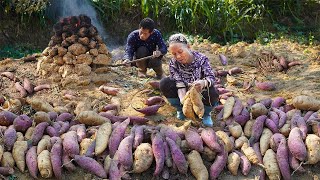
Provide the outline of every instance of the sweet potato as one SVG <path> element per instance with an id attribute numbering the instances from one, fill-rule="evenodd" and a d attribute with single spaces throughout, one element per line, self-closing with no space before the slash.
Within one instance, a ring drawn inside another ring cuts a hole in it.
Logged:
<path id="1" fill-rule="evenodd" d="M 266 173 L 267 174 L 269 179 L 272 180 L 277 180 L 281 178 L 281 173 L 277 162 L 277 158 L 275 152 L 272 151 L 272 149 L 268 149 L 265 154 L 263 158 L 263 163 L 265 167 Z"/>
<path id="2" fill-rule="evenodd" d="M 54 111 L 54 109 L 48 102 L 44 101 L 41 99 L 32 98 L 31 100 L 31 98 L 27 98 L 27 103 L 31 105 L 32 109 L 33 109 L 37 111 L 52 112 Z"/>
<path id="3" fill-rule="evenodd" d="M 289 160 L 289 164 L 292 169 L 298 172 L 302 173 L 306 172 L 306 168 L 305 170 L 301 165 L 300 161 L 293 157 L 292 153 L 289 151 L 288 152 Z"/>
<path id="4" fill-rule="evenodd" d="M 19 116 L 14 119 L 13 124 L 13 125 L 17 132 L 18 131 L 24 132 L 32 125 L 32 121 L 27 115 L 23 114 Z"/>
<path id="5" fill-rule="evenodd" d="M 62 144 L 63 142 L 63 148 L 64 152 L 66 152 L 69 156 L 73 157 L 75 155 L 79 155 L 80 151 L 78 142 L 77 137 L 77 135 L 75 131 L 70 131 L 66 133 L 65 132 L 64 136 Z"/>
<path id="6" fill-rule="evenodd" d="M 199 153 L 195 150 L 192 150 L 187 156 L 187 160 L 189 164 L 191 172 L 196 178 L 198 180 L 205 180 L 209 179 L 209 174 L 207 169 L 203 162 L 201 157 Z"/>
<path id="7" fill-rule="evenodd" d="M 247 176 L 250 171 L 251 167 L 251 164 L 247 157 L 245 155 L 238 151 L 235 151 L 235 153 L 237 153 L 240 157 L 240 163 L 241 173 L 246 176 Z"/>
<path id="8" fill-rule="evenodd" d="M 265 121 L 267 118 L 267 116 L 266 115 L 262 115 L 258 117 L 257 117 L 252 127 L 252 130 L 250 140 L 249 138 L 250 145 L 252 145 L 259 140 L 262 133 Z"/>
<path id="9" fill-rule="evenodd" d="M 269 114 L 269 118 L 275 123 L 273 124 L 276 124 L 278 128 L 279 122 L 279 117 L 277 113 L 273 111 L 269 111 L 268 116 Z"/>
<path id="10" fill-rule="evenodd" d="M 237 174 L 240 163 L 240 157 L 237 153 L 233 152 L 229 154 L 228 159 L 227 167 L 229 171 L 230 171 L 232 175 L 236 176 Z"/>
<path id="11" fill-rule="evenodd" d="M 210 172 L 209 170 L 210 178 L 212 180 L 217 179 L 220 174 L 226 165 L 227 164 L 228 154 L 224 147 L 224 145 L 220 145 L 222 146 L 222 151 L 218 153 L 213 163 L 210 167 Z"/>
<path id="12" fill-rule="evenodd" d="M 160 89 L 160 82 L 158 81 L 149 81 L 149 84 L 152 88 L 156 89 Z"/>
<path id="13" fill-rule="evenodd" d="M 71 162 L 71 160 L 69 156 L 66 152 L 63 151 L 62 154 L 62 159 L 63 165 L 61 166 L 65 168 L 70 172 L 72 172 L 76 170 L 77 169 L 75 165 Z"/>
<path id="14" fill-rule="evenodd" d="M 278 108 L 286 103 L 286 100 L 282 97 L 277 97 L 275 98 L 274 98 L 271 104 L 271 108 L 272 107 Z"/>
<path id="15" fill-rule="evenodd" d="M 0 146 L 0 162 L 1 160 L 4 152 L 4 148 L 2 144 Z"/>
<path id="16" fill-rule="evenodd" d="M 305 141 L 307 149 L 307 164 L 315 164 L 320 161 L 320 139 L 317 135 L 313 134 L 308 134 Z"/>
<path id="17" fill-rule="evenodd" d="M 262 115 L 266 115 L 268 113 L 268 109 L 261 103 L 257 103 L 253 105 L 252 105 L 250 110 L 253 116 L 253 117 L 257 117 Z"/>
<path id="18" fill-rule="evenodd" d="M 122 172 L 121 174 L 119 167 L 119 162 L 116 160 L 111 159 L 110 163 L 109 174 L 109 179 L 112 180 L 120 180 L 122 176 Z"/>
<path id="19" fill-rule="evenodd" d="M 80 167 L 86 170 L 91 173 L 92 173 L 101 178 L 107 178 L 107 176 L 106 171 L 105 171 L 103 166 L 100 164 L 94 159 L 89 157 L 83 156 L 75 155 L 74 160 Z"/>
<path id="20" fill-rule="evenodd" d="M 37 145 L 40 140 L 41 139 L 43 135 L 45 130 L 49 124 L 47 123 L 49 122 L 42 122 L 38 124 L 35 128 L 32 134 L 31 141 L 32 139 L 32 144 L 35 145 Z"/>
<path id="21" fill-rule="evenodd" d="M 23 88 L 30 94 L 32 94 L 34 90 L 33 87 L 33 85 L 32 84 L 28 78 L 24 78 L 23 83 Z"/>
<path id="22" fill-rule="evenodd" d="M 26 153 L 28 149 L 28 145 L 27 141 L 16 141 L 14 144 L 12 152 L 13 157 L 18 168 L 21 172 L 24 172 L 26 163 L 25 159 Z"/>
<path id="23" fill-rule="evenodd" d="M 232 124 L 228 125 L 229 130 L 231 135 L 235 138 L 239 138 L 243 133 L 243 131 L 241 125 L 236 122 L 232 122 Z"/>
<path id="24" fill-rule="evenodd" d="M 4 133 L 3 138 L 4 148 L 5 146 L 6 150 L 11 151 L 13 146 L 16 141 L 17 137 L 16 130 L 12 127 L 14 126 L 10 126 Z"/>
<path id="25" fill-rule="evenodd" d="M 35 127 L 31 126 L 32 127 L 29 127 L 25 133 L 25 137 L 24 135 L 25 139 L 26 140 L 30 140 L 32 137 L 32 135 L 34 131 Z"/>
<path id="26" fill-rule="evenodd" d="M 14 120 L 17 116 L 17 115 L 9 111 L 1 111 L 0 114 L 0 125 L 3 126 L 8 126 L 13 124 Z"/>
<path id="27" fill-rule="evenodd" d="M 260 82 L 256 81 L 255 84 L 258 89 L 266 91 L 272 91 L 276 89 L 276 87 L 275 87 L 274 83 L 268 81 L 266 82 Z"/>
<path id="28" fill-rule="evenodd" d="M 119 162 L 124 168 L 125 169 L 131 169 L 132 163 L 133 165 L 133 160 L 132 149 L 134 137 L 134 133 L 133 132 L 128 136 L 126 137 L 121 141 L 117 150 L 114 157 L 115 159 L 119 160 Z"/>
<path id="29" fill-rule="evenodd" d="M 244 126 L 246 123 L 250 118 L 250 114 L 248 110 L 246 109 L 248 108 L 243 108 L 243 110 L 242 110 L 240 115 L 234 117 L 234 121 L 238 123 L 242 126 Z"/>
<path id="30" fill-rule="evenodd" d="M 121 123 L 113 130 L 109 139 L 109 143 L 108 145 L 110 153 L 110 157 L 112 157 L 112 159 L 114 155 L 119 146 L 120 143 L 124 136 L 125 131 L 130 121 L 130 119 L 127 119 Z"/>
<path id="31" fill-rule="evenodd" d="M 20 93 L 20 97 L 24 98 L 25 97 L 26 97 L 28 93 L 27 92 L 19 82 L 16 82 L 15 85 L 16 90 Z"/>
<path id="32" fill-rule="evenodd" d="M 286 139 L 285 136 L 279 133 L 276 133 L 272 135 L 269 142 L 270 148 L 275 152 L 276 152 L 280 143 L 283 139 Z"/>
<path id="33" fill-rule="evenodd" d="M 181 150 L 173 140 L 167 137 L 166 136 L 166 141 L 168 144 L 170 148 L 171 154 L 173 161 L 177 167 L 180 173 L 185 174 L 186 174 L 188 169 L 188 165 L 184 155 Z"/>
<path id="34" fill-rule="evenodd" d="M 269 128 L 273 133 L 279 133 L 279 129 L 278 129 L 276 124 L 271 119 L 267 118 L 265 121 L 265 126 Z"/>
<path id="35" fill-rule="evenodd" d="M 204 114 L 204 106 L 202 100 L 201 94 L 197 91 L 195 87 L 191 87 L 189 91 L 190 91 L 190 97 L 192 104 L 193 110 L 197 116 L 198 116 L 201 120 Z"/>
<path id="36" fill-rule="evenodd" d="M 46 135 L 45 134 L 39 142 L 37 146 L 37 155 L 38 155 L 44 150 L 50 150 L 52 146 L 51 142 L 50 141 L 50 136 Z"/>
<path id="37" fill-rule="evenodd" d="M 46 133 L 51 137 L 58 137 L 60 135 L 58 131 L 58 130 L 51 126 L 48 126 L 46 129 Z"/>
<path id="38" fill-rule="evenodd" d="M 296 127 L 291 130 L 291 131 L 288 138 L 288 146 L 290 151 L 295 158 L 301 161 L 304 161 L 307 157 L 307 150 L 302 138 L 302 134 L 299 128 Z"/>
<path id="39" fill-rule="evenodd" d="M 147 116 L 155 115 L 159 109 L 162 105 L 156 104 L 154 105 L 148 106 L 140 109 L 132 107 L 135 109 L 135 110 Z"/>
<path id="40" fill-rule="evenodd" d="M 33 178 L 37 179 L 38 169 L 37 159 L 36 146 L 31 147 L 27 152 L 26 155 L 26 163 L 30 174 Z"/>
<path id="41" fill-rule="evenodd" d="M 104 169 L 108 175 L 109 173 L 110 166 L 111 164 L 111 160 L 112 160 L 109 155 L 107 156 L 105 157 L 107 158 L 105 158 L 103 166 L 104 166 Z"/>
<path id="42" fill-rule="evenodd" d="M 151 141 L 152 139 L 152 150 L 156 163 L 156 167 L 154 172 L 153 175 L 159 175 L 162 170 L 164 166 L 165 158 L 164 144 L 162 137 L 160 133 L 155 133 L 157 134 L 152 134 Z"/>
<path id="43" fill-rule="evenodd" d="M 52 169 L 54 174 L 57 179 L 62 179 L 62 143 L 60 138 L 59 137 L 55 143 L 54 143 L 50 152 L 50 158 L 52 166 Z"/>
<path id="44" fill-rule="evenodd" d="M 150 97 L 144 101 L 144 104 L 148 106 L 149 106 L 157 104 L 161 104 L 165 101 L 164 100 L 161 96 L 152 96 L 154 97 Z"/>
<path id="45" fill-rule="evenodd" d="M 68 130 L 70 126 L 70 124 L 67 120 L 66 122 L 58 121 L 58 122 L 61 127 L 59 131 L 59 133 L 60 135 L 68 131 Z"/>
<path id="46" fill-rule="evenodd" d="M 135 130 L 134 134 L 135 132 L 134 139 L 133 148 L 137 148 L 142 142 L 143 140 L 144 130 L 145 126 L 136 126 Z"/>
<path id="47" fill-rule="evenodd" d="M 90 138 L 85 138 L 81 141 L 80 146 L 80 155 L 85 155 L 85 154 L 87 151 L 89 147 L 92 143 L 94 140 Z"/>
<path id="48" fill-rule="evenodd" d="M 185 134 L 185 138 L 189 147 L 194 150 L 199 151 L 197 152 L 202 152 L 203 150 L 203 142 L 200 135 L 196 132 L 192 130 L 188 129 L 190 130 L 187 130 Z"/>
<path id="49" fill-rule="evenodd" d="M 66 113 L 61 113 L 56 119 L 56 121 L 63 121 L 63 122 L 67 121 L 71 121 L 74 117 L 72 114 L 65 112 Z"/>
<path id="50" fill-rule="evenodd" d="M 241 100 L 238 98 L 237 99 L 236 97 L 235 102 L 232 113 L 233 117 L 235 117 L 241 114 L 242 111 L 244 107 L 242 104 Z"/>
<path id="51" fill-rule="evenodd" d="M 244 135 L 241 136 L 235 140 L 235 141 L 234 145 L 236 149 L 240 149 L 241 148 L 243 144 L 248 142 L 248 138 L 247 140 L 246 136 L 242 136 Z"/>
<path id="52" fill-rule="evenodd" d="M 107 121 L 108 121 L 108 119 L 102 116 L 101 116 L 95 112 L 93 111 L 82 111 L 82 113 L 81 111 L 77 117 L 77 119 L 80 123 L 91 126 L 101 125 Z"/>
<path id="53" fill-rule="evenodd" d="M 228 72 L 229 71 L 223 70 L 218 70 L 217 72 L 217 76 L 222 76 L 223 77 L 227 76 Z"/>
<path id="54" fill-rule="evenodd" d="M 238 67 L 234 67 L 232 68 L 227 72 L 231 75 L 238 74 L 238 73 L 242 73 L 244 71 L 240 68 Z"/>
<path id="55" fill-rule="evenodd" d="M 46 89 L 50 89 L 51 88 L 50 84 L 43 84 L 35 86 L 33 90 L 36 92 Z"/>
<path id="56" fill-rule="evenodd" d="M 49 178 L 52 177 L 53 173 L 52 166 L 50 159 L 50 152 L 47 150 L 42 151 L 38 156 L 37 159 L 38 167 L 41 177 L 45 178 Z"/>
<path id="57" fill-rule="evenodd" d="M 11 72 L 2 72 L 0 75 L 9 79 L 12 81 L 15 81 L 16 79 L 15 75 Z"/>
<path id="58" fill-rule="evenodd" d="M 13 158 L 13 156 L 11 152 L 4 152 L 1 160 L 1 166 L 4 167 L 9 167 L 13 168 L 15 164 L 15 162 Z"/>
<path id="59" fill-rule="evenodd" d="M 108 86 L 104 85 L 101 85 L 99 88 L 100 91 L 108 95 L 117 96 L 118 92 L 119 94 L 120 89 L 118 88 Z"/>
<path id="60" fill-rule="evenodd" d="M 286 113 L 276 108 L 273 108 L 271 109 L 277 113 L 279 117 L 279 121 L 278 128 L 280 128 L 286 123 L 287 117 Z"/>
<path id="61" fill-rule="evenodd" d="M 148 143 L 141 143 L 136 149 L 134 153 L 133 171 L 131 172 L 137 173 L 141 173 L 149 169 L 152 164 L 153 160 L 153 153 L 152 146 Z"/>
<path id="62" fill-rule="evenodd" d="M 227 57 L 222 54 L 219 54 L 219 58 L 222 65 L 224 66 L 228 64 L 228 62 Z"/>
<path id="63" fill-rule="evenodd" d="M 301 96 L 296 96 L 292 101 L 293 106 L 298 109 L 303 110 L 307 110 L 318 111 L 320 108 L 320 101 L 317 99 L 313 97 L 309 96 L 299 95 Z"/>
<path id="64" fill-rule="evenodd" d="M 269 149 L 270 145 L 270 140 L 273 134 L 271 130 L 267 128 L 264 128 L 262 134 L 260 138 L 260 151 L 263 156 L 268 149 Z"/>
<path id="65" fill-rule="evenodd" d="M 256 164 L 260 162 L 259 161 L 258 157 L 253 148 L 248 145 L 248 143 L 244 143 L 242 147 L 241 146 L 241 150 L 243 153 L 249 160 L 252 164 Z"/>
<path id="66" fill-rule="evenodd" d="M 184 98 L 183 102 L 183 106 L 182 109 L 183 113 L 186 117 L 191 119 L 195 119 L 196 116 L 195 115 L 193 108 L 192 102 L 190 96 L 190 91 L 188 91 Z"/>
<path id="67" fill-rule="evenodd" d="M 37 123 L 35 124 L 38 124 L 42 122 L 48 122 L 50 124 L 52 122 L 50 118 L 48 113 L 41 111 L 39 111 L 35 113 L 33 117 L 34 121 Z"/>
<path id="68" fill-rule="evenodd" d="M 224 143 L 225 150 L 228 152 L 231 152 L 234 146 L 234 144 L 231 140 L 231 139 L 226 132 L 220 130 L 216 132 L 216 134 Z"/>
<path id="69" fill-rule="evenodd" d="M 288 180 L 292 179 L 291 178 L 290 172 L 288 152 L 289 150 L 287 146 L 287 143 L 285 139 L 282 139 L 280 143 L 277 150 L 276 154 L 277 160 L 281 174 L 282 174 L 283 179 Z"/>
<path id="70" fill-rule="evenodd" d="M 233 97 L 229 97 L 226 101 L 224 105 L 223 119 L 225 120 L 232 114 L 234 103 L 235 105 L 235 98 Z"/>
<path id="71" fill-rule="evenodd" d="M 168 137 L 174 141 L 179 145 L 181 144 L 181 139 L 178 133 L 172 128 L 168 126 L 163 126 L 162 128 L 161 126 L 160 133 L 161 133 L 166 137 Z"/>
<path id="72" fill-rule="evenodd" d="M 221 152 L 222 150 L 222 146 L 220 145 L 218 141 L 218 137 L 214 130 L 211 128 L 206 128 L 204 129 L 203 129 L 201 133 L 201 137 L 204 143 L 212 150 L 217 152 Z"/>
<path id="73" fill-rule="evenodd" d="M 216 152 L 210 149 L 209 147 L 205 146 L 204 145 L 204 149 L 202 153 L 202 158 L 205 159 L 210 162 L 214 160 L 216 156 Z"/>
<path id="74" fill-rule="evenodd" d="M 14 174 L 14 169 L 10 167 L 0 167 L 0 174 L 4 176 L 8 176 Z M 4 178 L 3 176 L 2 178 Z"/>
<path id="75" fill-rule="evenodd" d="M 256 143 L 252 146 L 252 147 L 256 154 L 259 161 L 259 163 L 263 164 L 263 160 L 262 155 L 260 149 L 260 143 L 258 142 Z"/>
<path id="76" fill-rule="evenodd" d="M 171 167 L 173 166 L 173 161 L 172 159 L 170 150 L 168 145 L 166 141 L 164 141 L 163 147 L 164 145 L 165 160 L 165 165 L 170 168 Z"/>
<path id="77" fill-rule="evenodd" d="M 284 124 L 280 130 L 279 130 L 281 134 L 282 134 L 286 137 L 288 137 L 291 130 L 290 125 L 291 124 L 287 123 L 285 124 Z"/>
<path id="78" fill-rule="evenodd" d="M 252 137 L 251 136 L 253 124 L 254 124 L 255 120 L 251 120 L 247 121 L 245 125 L 243 131 L 244 129 L 244 135 L 248 138 Z"/>

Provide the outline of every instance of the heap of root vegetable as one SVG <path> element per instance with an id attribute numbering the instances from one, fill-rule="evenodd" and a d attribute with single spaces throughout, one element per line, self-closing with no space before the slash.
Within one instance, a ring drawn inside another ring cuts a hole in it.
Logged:
<path id="1" fill-rule="evenodd" d="M 176 174 L 186 175 L 189 170 L 198 179 L 217 179 L 222 171 L 227 168 L 233 176 L 241 173 L 247 176 L 253 164 L 261 167 L 259 177 L 264 180 L 266 174 L 269 179 L 290 179 L 292 172 L 304 172 L 303 164 L 316 164 L 320 159 L 320 137 L 318 111 L 320 107 L 320 102 L 307 96 L 298 96 L 292 100 L 292 104 L 287 104 L 286 99 L 279 97 L 261 100 L 257 102 L 253 99 L 249 99 L 245 104 L 238 98 L 231 96 L 226 101 L 217 117 L 221 130 L 216 131 L 211 128 L 196 128 L 191 126 L 191 121 L 186 121 L 182 127 L 161 124 L 157 125 L 149 125 L 147 117 L 125 116 L 118 116 L 120 104 L 109 104 L 96 111 L 83 108 L 84 104 L 79 103 L 74 112 L 58 112 L 48 103 L 35 99 L 27 99 L 27 102 L 35 112 L 32 116 L 12 112 L 8 109 L 0 112 L 0 123 L 3 142 L 0 146 L 0 157 L 1 161 L 0 174 L 6 176 L 14 173 L 15 166 L 22 172 L 28 171 L 33 178 L 41 177 L 46 178 L 54 177 L 61 180 L 63 171 L 75 171 L 78 166 L 99 177 L 113 179 L 127 178 L 131 173 L 141 173 L 150 169 L 155 176 L 162 176 L 165 180 Z M 156 98 L 145 100 L 149 108 L 155 103 L 164 102 L 157 96 Z M 1 107 L 8 99 L 0 97 Z M 210 166 L 205 166 L 204 160 L 209 162 Z"/>

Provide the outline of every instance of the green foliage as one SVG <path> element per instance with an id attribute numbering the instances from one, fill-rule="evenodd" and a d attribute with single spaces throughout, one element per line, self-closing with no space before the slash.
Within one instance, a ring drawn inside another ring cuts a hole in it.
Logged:
<path id="1" fill-rule="evenodd" d="M 31 44 L 27 44 L 23 45 L 19 45 L 15 46 L 11 45 L 7 45 L 3 47 L 0 47 L 0 60 L 6 58 L 13 58 L 15 59 L 24 57 L 29 54 L 38 53 L 42 51 L 41 49 L 34 49 Z"/>

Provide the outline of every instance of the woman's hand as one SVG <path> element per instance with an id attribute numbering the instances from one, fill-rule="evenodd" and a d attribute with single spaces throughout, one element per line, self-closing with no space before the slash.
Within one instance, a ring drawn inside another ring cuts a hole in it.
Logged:
<path id="1" fill-rule="evenodd" d="M 207 86 L 207 82 L 208 84 L 207 80 L 197 80 L 198 81 L 194 81 L 192 84 L 194 87 L 195 85 L 196 90 L 199 92 L 201 92 L 203 88 Z"/>
<path id="2" fill-rule="evenodd" d="M 178 90 L 178 96 L 180 100 L 180 103 L 183 104 L 183 101 L 186 94 L 186 88 L 181 88 L 179 89 Z"/>

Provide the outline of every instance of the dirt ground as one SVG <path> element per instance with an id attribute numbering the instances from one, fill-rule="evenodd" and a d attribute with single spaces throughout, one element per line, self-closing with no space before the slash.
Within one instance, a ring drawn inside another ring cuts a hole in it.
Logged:
<path id="1" fill-rule="evenodd" d="M 281 96 L 286 98 L 288 104 L 296 95 L 308 95 L 316 98 L 320 98 L 320 46 L 307 46 L 301 45 L 284 40 L 279 41 L 275 41 L 267 45 L 240 43 L 229 46 L 222 46 L 205 42 L 193 44 L 192 48 L 203 53 L 209 57 L 212 67 L 216 70 L 227 70 L 237 66 L 243 69 L 243 73 L 233 76 L 237 83 L 232 85 L 223 77 L 221 79 L 225 87 L 245 102 L 249 98 L 255 98 L 258 100 L 268 97 L 274 97 Z M 99 92 L 98 87 L 102 84 L 107 84 L 111 86 L 121 88 L 121 92 L 118 96 L 121 100 L 121 108 L 120 115 L 134 115 L 143 116 L 135 111 L 132 107 L 143 107 L 143 100 L 152 95 L 161 95 L 159 91 L 152 89 L 148 82 L 153 81 L 155 75 L 152 70 L 148 71 L 149 78 L 140 79 L 136 76 L 137 72 L 134 67 L 115 67 L 109 68 L 104 74 L 106 78 L 105 82 L 91 83 L 85 86 L 77 85 L 77 82 L 72 83 L 64 86 L 58 81 L 52 77 L 41 76 L 36 72 L 37 66 L 37 61 L 29 62 L 7 60 L 0 61 L 0 72 L 9 71 L 13 72 L 18 79 L 27 77 L 36 85 L 47 83 L 51 84 L 51 89 L 43 90 L 32 95 L 31 98 L 39 98 L 54 105 L 60 105 L 64 106 L 70 102 L 74 104 L 85 100 L 91 102 L 93 109 L 111 101 L 112 96 Z M 263 51 L 269 51 L 278 56 L 283 56 L 289 61 L 298 61 L 303 64 L 289 68 L 287 72 L 263 72 L 258 69 L 256 65 L 258 59 Z M 181 125 L 183 123 L 175 118 L 175 109 L 166 103 L 159 111 L 157 115 L 149 117 L 151 125 L 160 123 Z M 253 86 L 250 90 L 244 90 L 242 85 L 244 81 L 251 81 L 254 78 L 261 81 L 270 81 L 276 84 L 276 89 L 273 91 L 262 91 Z M 6 78 L 0 77 L 0 93 L 8 98 L 19 97 L 19 93 L 14 89 L 14 83 Z M 308 172 L 303 174 L 294 174 L 291 179 L 317 179 L 320 174 L 318 164 L 313 166 L 306 166 Z M 253 167 L 248 176 L 242 176 L 240 172 L 237 177 L 233 176 L 226 170 L 220 175 L 219 179 L 254 179 L 258 175 L 259 167 Z M 100 179 L 83 171 L 79 167 L 79 171 L 72 173 L 64 172 L 64 179 Z M 144 173 L 136 175 L 132 175 L 132 179 L 162 179 L 151 175 L 154 169 L 152 168 Z M 123 52 L 123 46 L 111 51 L 114 60 L 119 59 Z M 19 179 L 32 179 L 27 172 L 21 174 L 17 168 L 15 175 Z M 228 66 L 221 66 L 218 54 L 224 54 L 228 59 Z M 194 179 L 190 173 L 186 176 L 182 175 L 171 176 L 170 179 Z M 62 96 L 65 90 L 71 91 L 76 95 L 72 99 Z M 165 74 L 168 75 L 168 66 L 169 54 L 164 59 L 164 64 Z M 24 113 L 31 114 L 30 108 L 25 106 Z M 208 169 L 212 162 L 207 162 Z M 215 114 L 211 115 L 214 119 Z"/>

